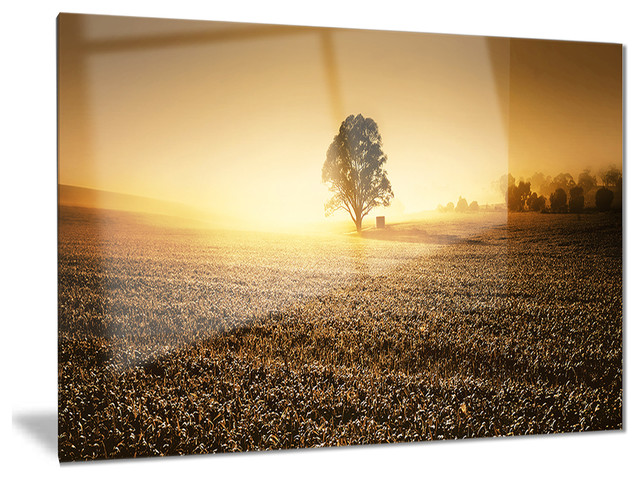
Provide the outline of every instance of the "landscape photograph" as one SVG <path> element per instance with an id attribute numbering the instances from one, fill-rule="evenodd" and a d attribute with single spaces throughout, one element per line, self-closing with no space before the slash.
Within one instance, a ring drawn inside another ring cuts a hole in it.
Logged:
<path id="1" fill-rule="evenodd" d="M 58 455 L 60 462 L 415 442 L 623 429 L 623 49 L 619 44 L 74 14 L 62 14 L 57 18 L 58 176 Z"/>

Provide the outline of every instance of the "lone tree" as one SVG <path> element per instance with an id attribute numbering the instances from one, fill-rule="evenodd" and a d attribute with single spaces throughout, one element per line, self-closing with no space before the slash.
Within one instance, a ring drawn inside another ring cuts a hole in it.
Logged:
<path id="1" fill-rule="evenodd" d="M 329 216 L 339 209 L 347 211 L 355 224 L 357 231 L 361 232 L 362 220 L 375 206 L 388 206 L 394 196 L 386 172 L 383 167 L 388 157 L 382 152 L 382 140 L 375 120 L 358 115 L 349 115 L 342 123 L 338 133 L 329 147 L 322 171 L 322 180 L 333 194 L 332 198 L 325 204 L 325 215 Z"/>

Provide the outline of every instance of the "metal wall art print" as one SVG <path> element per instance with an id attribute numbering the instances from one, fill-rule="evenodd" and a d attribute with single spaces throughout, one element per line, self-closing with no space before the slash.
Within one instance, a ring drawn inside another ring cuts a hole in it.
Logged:
<path id="1" fill-rule="evenodd" d="M 622 46 L 613 44 L 70 14 L 60 14 L 58 21 L 58 387 L 58 458 L 67 461 L 423 441 L 622 429 Z"/>

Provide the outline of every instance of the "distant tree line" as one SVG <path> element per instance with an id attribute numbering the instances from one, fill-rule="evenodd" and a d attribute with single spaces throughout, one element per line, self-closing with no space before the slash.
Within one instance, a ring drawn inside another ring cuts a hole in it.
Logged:
<path id="1" fill-rule="evenodd" d="M 437 210 L 441 213 L 449 213 L 453 212 L 458 213 L 475 213 L 479 211 L 480 207 L 477 201 L 472 201 L 469 205 L 466 199 L 460 196 L 458 200 L 457 205 L 454 206 L 453 202 L 449 202 L 446 206 L 438 205 Z"/>
<path id="2" fill-rule="evenodd" d="M 622 172 L 616 167 L 612 166 L 598 173 L 602 183 L 598 183 L 598 178 L 587 168 L 580 173 L 576 182 L 570 173 L 561 173 L 553 177 L 537 172 L 530 178 L 516 180 L 511 174 L 503 175 L 494 185 L 502 191 L 508 210 L 514 212 L 531 211 L 549 213 L 581 213 L 587 211 L 605 211 L 622 208 Z M 477 201 L 473 201 L 469 204 L 465 198 L 460 195 L 457 204 L 450 202 L 445 205 L 438 205 L 437 211 L 441 213 L 474 213 L 480 211 L 480 207 Z M 483 209 L 488 210 L 490 205 L 484 205 Z"/>
<path id="3" fill-rule="evenodd" d="M 561 173 L 552 178 L 537 171 L 530 179 L 521 179 L 516 183 L 515 179 L 511 174 L 500 177 L 500 186 L 503 191 L 508 210 L 513 212 L 526 211 L 561 213 L 581 213 L 587 210 L 605 211 L 622 208 L 622 172 L 616 167 L 610 167 L 599 174 L 602 184 L 598 184 L 596 176 L 591 174 L 590 169 L 585 169 L 578 177 L 578 182 L 574 180 L 573 176 L 567 173 Z"/>

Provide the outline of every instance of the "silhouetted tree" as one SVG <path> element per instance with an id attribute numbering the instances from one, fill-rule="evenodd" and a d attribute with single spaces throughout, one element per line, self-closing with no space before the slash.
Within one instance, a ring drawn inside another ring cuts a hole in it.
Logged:
<path id="1" fill-rule="evenodd" d="M 601 187 L 596 193 L 595 200 L 597 209 L 601 211 L 606 211 L 610 209 L 614 196 L 613 192 L 605 187 Z"/>
<path id="2" fill-rule="evenodd" d="M 551 193 L 550 202 L 551 211 L 558 213 L 566 212 L 567 208 L 567 196 L 565 190 L 559 187 L 552 195 Z"/>
<path id="3" fill-rule="evenodd" d="M 581 213 L 584 209 L 584 192 L 582 187 L 577 186 L 570 189 L 569 207 L 569 211 L 573 213 Z"/>
<path id="4" fill-rule="evenodd" d="M 546 206 L 546 198 L 543 196 L 538 196 L 536 192 L 533 192 L 527 200 L 527 206 L 529 210 L 534 211 L 539 211 L 543 210 Z"/>
<path id="5" fill-rule="evenodd" d="M 550 185 L 552 193 L 560 189 L 564 190 L 565 194 L 572 188 L 576 186 L 575 182 L 572 176 L 568 173 L 561 173 L 555 176 Z"/>
<path id="6" fill-rule="evenodd" d="M 466 212 L 468 208 L 468 204 L 466 199 L 465 198 L 459 197 L 458 203 L 457 204 L 455 210 L 458 213 L 462 213 Z"/>
<path id="7" fill-rule="evenodd" d="M 533 192 L 529 197 L 526 202 L 527 207 L 529 210 L 533 210 L 532 206 L 535 201 L 536 201 L 538 197 L 536 192 Z"/>
<path id="8" fill-rule="evenodd" d="M 585 169 L 578 177 L 578 186 L 583 189 L 583 194 L 587 194 L 591 190 L 597 186 L 597 182 L 596 177 L 591 174 L 589 169 Z"/>
<path id="9" fill-rule="evenodd" d="M 474 213 L 478 212 L 480 208 L 478 202 L 474 200 L 471 203 L 469 206 L 469 211 Z"/>
<path id="10" fill-rule="evenodd" d="M 450 202 L 446 205 L 445 210 L 447 212 L 454 212 L 455 208 L 455 207 L 453 203 L 454 202 Z"/>
<path id="11" fill-rule="evenodd" d="M 508 190 L 510 186 L 515 184 L 515 178 L 510 174 L 505 174 L 500 177 L 497 181 L 492 182 L 493 188 L 494 188 L 500 191 L 507 204 L 508 204 Z"/>
<path id="12" fill-rule="evenodd" d="M 525 206 L 528 199 L 531 194 L 530 183 L 521 181 L 516 185 L 514 184 L 509 186 L 507 199 L 508 209 L 511 211 L 523 211 Z"/>
<path id="13" fill-rule="evenodd" d="M 540 172 L 535 172 L 529 180 L 531 187 L 532 191 L 534 191 L 545 194 L 549 194 L 553 192 L 548 190 L 551 183 L 551 177 L 547 176 Z"/>
<path id="14" fill-rule="evenodd" d="M 605 187 L 614 187 L 622 175 L 621 171 L 615 166 L 611 166 L 608 169 L 601 172 L 600 175 Z"/>
<path id="15" fill-rule="evenodd" d="M 383 167 L 388 157 L 383 153 L 381 136 L 375 120 L 358 115 L 349 115 L 342 123 L 338 133 L 329 147 L 322 171 L 322 181 L 328 185 L 333 196 L 325 205 L 325 215 L 330 215 L 340 208 L 346 210 L 355 224 L 357 231 L 361 232 L 362 220 L 375 206 L 389 206 L 393 193 L 386 172 Z"/>

